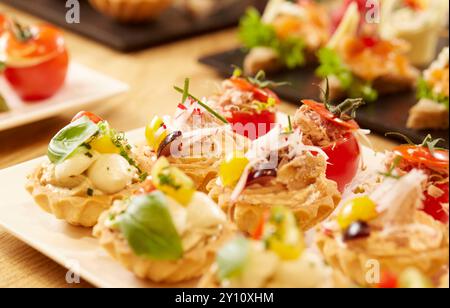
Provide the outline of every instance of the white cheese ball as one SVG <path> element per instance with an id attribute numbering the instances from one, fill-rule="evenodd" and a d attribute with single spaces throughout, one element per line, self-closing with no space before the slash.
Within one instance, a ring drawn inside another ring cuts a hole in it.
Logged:
<path id="1" fill-rule="evenodd" d="M 127 185 L 131 184 L 134 174 L 134 168 L 129 164 L 127 160 L 118 154 L 102 154 L 88 170 L 88 177 L 96 188 L 108 194 L 113 194 L 119 192 L 124 189 Z"/>
<path id="2" fill-rule="evenodd" d="M 70 178 L 71 177 L 78 176 L 85 172 L 95 161 L 98 158 L 99 154 L 93 151 L 83 153 L 78 153 L 60 163 L 55 166 L 55 176 L 57 181 L 62 182 Z"/>

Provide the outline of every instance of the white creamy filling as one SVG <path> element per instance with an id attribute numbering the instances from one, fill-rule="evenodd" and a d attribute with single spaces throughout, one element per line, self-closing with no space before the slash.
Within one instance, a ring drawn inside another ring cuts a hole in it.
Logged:
<path id="1" fill-rule="evenodd" d="M 173 199 L 167 196 L 168 201 L 167 205 L 177 232 L 182 237 L 183 247 L 185 251 L 193 247 L 204 234 L 207 233 L 208 229 L 226 223 L 226 216 L 219 208 L 206 194 L 199 192 L 195 192 L 191 202 L 185 207 L 180 204 Z"/>
<path id="2" fill-rule="evenodd" d="M 75 177 L 87 172 L 87 176 L 94 186 L 93 188 L 98 189 L 107 194 L 113 194 L 119 192 L 124 189 L 131 183 L 135 175 L 135 168 L 130 165 L 127 160 L 118 154 L 100 154 L 94 151 L 90 151 L 90 155 L 84 152 L 78 153 L 67 159 L 61 163 L 55 166 L 55 177 L 58 182 L 63 183 L 70 179 L 71 177 Z"/>
<path id="3" fill-rule="evenodd" d="M 250 248 L 250 252 L 249 259 L 241 275 L 238 277 L 224 282 L 224 286 L 228 287 L 261 288 L 259 287 L 276 288 L 286 288 L 290 287 L 299 288 L 309 288 L 326 287 L 330 281 L 331 273 L 331 269 L 327 267 L 318 255 L 309 251 L 305 251 L 297 260 L 281 260 L 274 252 L 266 250 L 262 242 L 258 242 L 252 241 Z"/>

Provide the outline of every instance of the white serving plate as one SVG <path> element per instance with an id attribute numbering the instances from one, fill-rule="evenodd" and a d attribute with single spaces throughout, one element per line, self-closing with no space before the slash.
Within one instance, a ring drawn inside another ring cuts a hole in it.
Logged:
<path id="1" fill-rule="evenodd" d="M 72 63 L 69 68 L 67 79 L 64 86 L 57 94 L 49 99 L 34 103 L 25 103 L 17 95 L 2 75 L 0 78 L 0 92 L 7 102 L 10 111 L 0 113 L 0 131 L 26 124 L 47 118 L 64 112 L 82 109 L 101 100 L 106 99 L 124 92 L 129 89 L 128 85 L 77 63 Z"/>
<path id="2" fill-rule="evenodd" d="M 138 279 L 110 257 L 98 244 L 96 239 L 92 237 L 90 229 L 70 226 L 63 221 L 58 220 L 38 207 L 25 189 L 26 176 L 41 162 L 47 158 L 41 157 L 0 171 L 0 225 L 18 238 L 65 267 L 70 268 L 87 281 L 98 287 L 116 287 L 120 288 L 143 287 L 194 287 L 197 281 L 173 285 L 162 285 L 149 282 Z M 367 166 L 376 168 L 379 164 L 380 155 L 376 155 L 372 150 L 364 147 L 363 152 L 364 161 Z M 144 133 L 143 128 L 127 133 L 127 137 L 133 144 L 143 140 Z"/>

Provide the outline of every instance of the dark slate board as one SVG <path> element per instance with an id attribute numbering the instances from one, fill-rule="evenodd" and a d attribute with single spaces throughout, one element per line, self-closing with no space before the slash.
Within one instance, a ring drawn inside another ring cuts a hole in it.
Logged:
<path id="1" fill-rule="evenodd" d="M 156 20 L 148 24 L 128 25 L 119 23 L 95 11 L 89 4 L 87 0 L 80 0 L 80 15 L 81 19 L 79 24 L 68 24 L 65 19 L 67 10 L 65 6 L 66 1 L 62 0 L 0 0 L 2 2 L 46 20 L 59 26 L 86 36 L 90 38 L 120 51 L 127 52 L 139 50 L 156 45 L 213 31 L 236 25 L 238 21 L 248 6 L 252 5 L 261 10 L 265 7 L 266 0 L 241 0 L 231 8 L 223 10 L 205 18 L 193 18 L 184 12 L 174 8 L 168 10 Z"/>
<path id="2" fill-rule="evenodd" d="M 406 128 L 406 123 L 409 109 L 417 102 L 414 92 L 385 96 L 381 97 L 378 101 L 370 104 L 358 109 L 357 116 L 357 120 L 363 128 L 367 128 L 378 134 L 383 135 L 388 132 L 398 132 L 407 136 L 416 143 L 421 143 L 427 134 L 431 134 L 434 138 L 442 138 L 446 141 L 439 144 L 442 146 L 449 147 L 449 130 L 431 130 L 417 131 Z M 280 87 L 273 90 L 282 98 L 294 104 L 300 105 L 300 99 L 309 98 L 319 100 L 320 89 L 314 84 L 318 85 L 320 81 L 314 74 L 315 66 L 310 66 L 295 70 L 287 70 L 274 74 L 269 75 L 268 78 L 275 81 L 287 81 L 291 85 Z M 241 49 L 237 49 L 201 58 L 199 61 L 215 69 L 224 76 L 228 76 L 232 74 L 234 65 L 242 66 L 245 54 Z M 448 39 L 441 44 L 448 45 Z"/>

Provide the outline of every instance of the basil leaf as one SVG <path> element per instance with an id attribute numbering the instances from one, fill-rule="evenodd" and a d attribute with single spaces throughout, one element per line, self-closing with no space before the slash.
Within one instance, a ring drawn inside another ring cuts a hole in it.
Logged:
<path id="1" fill-rule="evenodd" d="M 117 218 L 117 225 L 128 242 L 129 245 L 136 254 L 140 256 L 156 260 L 176 260 L 181 258 L 183 254 L 183 249 L 181 239 L 176 230 L 167 206 L 167 200 L 161 192 L 157 191 L 147 195 L 138 196 L 131 199 L 128 209 Z"/>
<path id="2" fill-rule="evenodd" d="M 448 110 L 449 108 L 449 97 L 442 94 L 434 93 L 433 90 L 423 78 L 420 78 L 418 82 L 417 89 L 417 98 L 419 99 L 426 98 L 444 105 Z"/>
<path id="3" fill-rule="evenodd" d="M 87 141 L 98 132 L 98 126 L 86 117 L 83 117 L 71 123 L 58 132 L 52 139 L 49 144 L 47 153 L 48 157 L 52 163 L 59 163 L 63 161 L 69 157 L 74 151 Z"/>
<path id="4" fill-rule="evenodd" d="M 219 277 L 221 280 L 235 277 L 239 276 L 242 272 L 246 263 L 248 262 L 250 248 L 248 240 L 241 236 L 239 236 L 232 241 L 228 243 L 218 252 L 216 260 L 218 267 L 219 273 Z"/>

